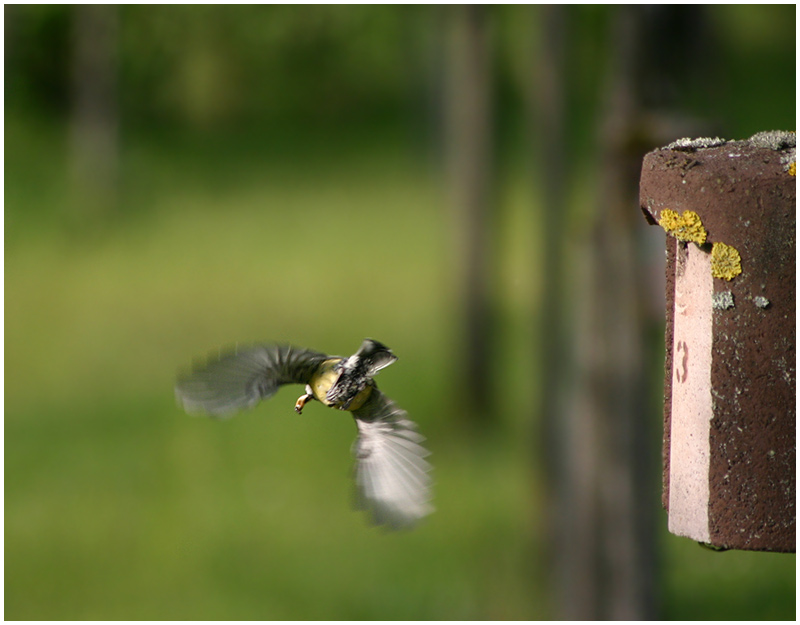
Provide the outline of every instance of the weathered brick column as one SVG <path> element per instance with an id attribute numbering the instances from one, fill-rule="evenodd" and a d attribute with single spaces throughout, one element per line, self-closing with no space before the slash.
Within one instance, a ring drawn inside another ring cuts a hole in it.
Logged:
<path id="1" fill-rule="evenodd" d="M 796 467 L 795 296 L 795 238 L 796 202 L 794 133 L 762 132 L 746 141 L 712 139 L 681 140 L 645 155 L 641 176 L 640 204 L 649 222 L 663 227 L 667 234 L 666 294 L 667 302 L 663 498 L 670 532 L 721 548 L 794 552 L 796 543 L 795 476 Z"/>

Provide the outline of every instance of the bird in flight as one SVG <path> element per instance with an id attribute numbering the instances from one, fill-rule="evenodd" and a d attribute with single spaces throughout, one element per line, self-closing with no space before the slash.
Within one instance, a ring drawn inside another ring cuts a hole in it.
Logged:
<path id="1" fill-rule="evenodd" d="M 424 439 L 406 413 L 379 390 L 373 378 L 380 370 L 398 360 L 389 348 L 375 340 L 365 339 L 357 352 L 349 357 L 334 356 L 288 345 L 266 344 L 239 348 L 210 357 L 205 362 L 196 362 L 190 372 L 179 376 L 175 388 L 176 399 L 187 413 L 227 418 L 273 396 L 280 386 L 287 384 L 305 384 L 305 392 L 295 403 L 295 411 L 300 414 L 308 402 L 316 400 L 329 407 L 352 412 L 358 432 L 352 449 L 355 459 L 356 507 L 369 513 L 374 524 L 396 529 L 411 527 L 432 511 L 430 465 L 425 458 L 429 453 L 421 444 Z"/>

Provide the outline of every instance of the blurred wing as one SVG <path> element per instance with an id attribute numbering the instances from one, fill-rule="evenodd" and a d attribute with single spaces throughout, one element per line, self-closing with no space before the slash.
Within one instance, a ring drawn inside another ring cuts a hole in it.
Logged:
<path id="1" fill-rule="evenodd" d="M 292 383 L 307 384 L 321 362 L 327 358 L 326 354 L 285 345 L 258 345 L 234 350 L 211 357 L 205 362 L 195 363 L 191 372 L 179 377 L 175 387 L 176 398 L 187 413 L 219 417 L 228 417 L 240 411 L 251 407 L 274 394 L 280 385 Z"/>
<path id="2" fill-rule="evenodd" d="M 424 458 L 430 453 L 419 444 L 425 439 L 416 430 L 416 425 L 407 418 L 407 413 L 375 388 L 366 403 L 353 413 L 359 433 L 353 449 L 356 460 L 355 475 L 357 491 L 357 508 L 370 511 L 375 525 L 387 525 L 394 529 L 410 527 L 432 511 L 430 465 Z"/>

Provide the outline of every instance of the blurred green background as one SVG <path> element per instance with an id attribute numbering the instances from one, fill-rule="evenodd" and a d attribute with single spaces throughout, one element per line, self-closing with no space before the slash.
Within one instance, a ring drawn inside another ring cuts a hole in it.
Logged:
<path id="1" fill-rule="evenodd" d="M 561 616 L 548 551 L 546 481 L 538 454 L 542 425 L 538 326 L 544 305 L 541 243 L 552 235 L 580 241 L 581 222 L 596 191 L 596 144 L 615 7 L 572 7 L 566 10 L 570 96 L 564 105 L 569 209 L 564 233 L 544 231 L 527 102 L 542 16 L 536 7 L 495 7 L 484 14 L 492 29 L 496 188 L 492 218 L 490 415 L 477 427 L 461 414 L 460 325 L 464 310 L 453 277 L 459 270 L 447 173 L 443 106 L 448 8 L 422 6 L 124 7 L 84 11 L 73 6 L 5 6 L 5 619 L 543 619 Z M 194 357 L 236 341 L 279 340 L 337 354 L 351 354 L 368 335 L 388 344 L 400 360 L 380 375 L 380 386 L 417 420 L 434 456 L 437 512 L 413 532 L 393 534 L 374 529 L 350 509 L 350 446 L 356 432 L 348 416 L 313 405 L 300 417 L 291 409 L 300 389 L 287 389 L 251 412 L 224 423 L 187 417 L 173 404 L 173 376 Z M 686 59 L 673 86 L 681 114 L 698 118 L 701 133 L 742 139 L 760 130 L 795 127 L 795 6 L 710 6 L 685 18 L 701 26 L 705 57 Z M 795 556 L 707 550 L 667 533 L 656 466 L 645 508 L 654 512 L 655 617 L 674 619 L 794 619 Z M 658 464 L 663 318 L 651 334 L 652 409 L 650 446 Z M 644 229 L 656 258 L 663 255 L 663 232 Z M 676 54 L 666 22 L 664 57 Z"/>

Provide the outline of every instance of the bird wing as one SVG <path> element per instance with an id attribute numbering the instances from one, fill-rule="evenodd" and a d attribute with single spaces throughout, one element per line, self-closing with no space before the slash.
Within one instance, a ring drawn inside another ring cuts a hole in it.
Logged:
<path id="1" fill-rule="evenodd" d="M 318 367 L 328 356 L 318 352 L 286 345 L 255 345 L 242 348 L 237 348 L 211 356 L 204 362 L 196 362 L 190 372 L 179 377 L 175 387 L 176 398 L 187 413 L 202 414 L 218 417 L 228 417 L 274 395 L 280 385 L 292 383 L 307 384 Z"/>
<path id="2" fill-rule="evenodd" d="M 390 365 L 397 360 L 397 356 L 387 347 L 379 342 L 369 338 L 364 340 L 356 355 L 364 360 L 366 367 L 366 373 L 369 377 L 373 377 L 380 370 Z"/>
<path id="3" fill-rule="evenodd" d="M 369 382 L 368 379 L 373 377 L 382 369 L 396 361 L 397 357 L 385 345 L 367 337 L 363 342 L 356 354 L 346 359 L 335 381 L 328 390 L 326 396 L 327 401 L 334 405 L 341 406 L 345 409 L 349 409 L 349 405 L 356 395 L 362 391 Z"/>
<path id="4" fill-rule="evenodd" d="M 365 404 L 353 413 L 359 433 L 352 450 L 356 459 L 355 474 L 357 493 L 356 507 L 371 512 L 375 525 L 386 525 L 394 529 L 409 527 L 434 510 L 431 504 L 431 479 L 429 473 L 431 466 L 424 458 L 430 453 L 420 444 L 425 438 L 416 431 L 416 424 L 407 418 L 407 414 L 375 387 Z"/>

